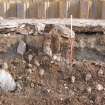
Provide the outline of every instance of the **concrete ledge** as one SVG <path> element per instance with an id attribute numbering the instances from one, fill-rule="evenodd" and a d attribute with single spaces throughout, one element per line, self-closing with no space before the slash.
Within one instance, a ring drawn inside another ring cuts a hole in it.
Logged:
<path id="1" fill-rule="evenodd" d="M 48 29 L 50 30 L 54 24 L 64 24 L 68 26 L 69 28 L 71 23 L 70 20 L 71 19 L 66 19 L 66 18 L 64 19 L 8 19 L 0 20 L 0 32 L 6 31 L 8 32 L 15 31 L 16 27 L 17 29 L 19 25 L 25 23 L 27 23 L 31 25 L 36 25 L 38 23 L 43 23 L 50 28 Z M 73 19 L 73 28 L 75 32 L 104 32 L 105 30 L 105 20 L 97 20 L 81 19 Z"/>

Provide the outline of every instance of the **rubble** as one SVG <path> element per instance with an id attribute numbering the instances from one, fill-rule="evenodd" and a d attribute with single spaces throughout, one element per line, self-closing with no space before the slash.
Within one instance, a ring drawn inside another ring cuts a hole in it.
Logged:
<path id="1" fill-rule="evenodd" d="M 36 29 L 35 30 L 35 25 L 32 25 L 27 23 L 25 24 L 24 22 L 23 24 L 19 24 L 18 28 L 17 28 L 15 33 L 25 35 L 33 35 L 35 33 Z"/>

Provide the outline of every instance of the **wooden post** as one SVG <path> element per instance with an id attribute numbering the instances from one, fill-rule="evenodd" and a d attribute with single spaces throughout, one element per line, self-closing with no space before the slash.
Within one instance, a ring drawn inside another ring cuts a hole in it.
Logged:
<path id="1" fill-rule="evenodd" d="M 102 3 L 102 19 L 105 19 L 105 0 L 101 1 Z"/>
<path id="2" fill-rule="evenodd" d="M 9 7 L 6 12 L 8 18 L 9 17 L 16 17 L 17 13 L 15 12 L 17 12 L 16 5 L 16 1 L 11 1 L 7 3 L 9 4 L 8 5 Z"/>
<path id="3" fill-rule="evenodd" d="M 44 4 L 44 18 L 47 18 L 48 16 L 48 9 L 50 4 L 49 0 L 47 1 L 45 1 Z"/>
<path id="4" fill-rule="evenodd" d="M 59 17 L 61 18 L 65 18 L 66 16 L 66 4 L 65 0 L 61 0 L 63 1 L 59 1 Z"/>
<path id="5" fill-rule="evenodd" d="M 70 52 L 69 50 L 70 54 L 69 60 L 70 58 L 69 63 L 71 64 L 71 66 L 74 60 L 74 55 L 73 57 L 74 53 L 74 46 L 75 42 L 74 44 L 75 38 L 75 33 L 73 33 L 72 24 L 72 14 L 71 17 L 71 29 L 70 27 L 71 31 L 69 39 L 70 49 L 69 48 Z"/>
<path id="6" fill-rule="evenodd" d="M 46 1 L 43 1 L 39 0 L 38 3 L 38 18 L 42 19 L 43 17 L 44 19 L 44 2 Z"/>
<path id="7" fill-rule="evenodd" d="M 69 19 L 70 17 L 71 13 L 74 18 L 79 18 L 79 14 L 80 4 L 79 6 L 80 0 L 69 0 L 70 4 L 69 2 L 68 15 Z"/>
<path id="8" fill-rule="evenodd" d="M 6 7 L 5 6 L 5 2 L 1 1 L 0 2 L 0 15 L 1 17 L 5 17 L 5 13 Z"/>
<path id="9" fill-rule="evenodd" d="M 71 17 L 71 29 L 70 42 L 70 63 L 72 63 L 73 57 L 73 49 L 72 42 L 73 44 L 72 33 L 72 14 Z"/>
<path id="10" fill-rule="evenodd" d="M 70 0 L 66 0 L 66 18 L 68 18 L 71 13 L 69 13 L 69 10 L 71 2 Z"/>
<path id="11" fill-rule="evenodd" d="M 96 1 L 97 0 L 93 0 L 92 13 L 92 18 L 96 18 L 97 14 Z"/>
<path id="12" fill-rule="evenodd" d="M 25 9 L 26 11 L 26 7 L 25 3 L 21 2 L 17 2 L 17 18 L 25 18 L 26 13 Z"/>
<path id="13" fill-rule="evenodd" d="M 80 0 L 80 18 L 88 18 L 89 14 L 89 1 L 87 0 Z"/>

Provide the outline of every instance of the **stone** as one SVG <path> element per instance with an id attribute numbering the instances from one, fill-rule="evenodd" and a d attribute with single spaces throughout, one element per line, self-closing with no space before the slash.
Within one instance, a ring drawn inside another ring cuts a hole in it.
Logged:
<path id="1" fill-rule="evenodd" d="M 34 57 L 30 54 L 29 53 L 28 57 L 29 63 L 32 59 Z"/>
<path id="2" fill-rule="evenodd" d="M 7 62 L 4 62 L 3 67 L 6 71 L 8 69 L 8 65 Z"/>
<path id="3" fill-rule="evenodd" d="M 104 74 L 103 70 L 101 68 L 98 72 L 98 76 L 100 76 Z"/>
<path id="4" fill-rule="evenodd" d="M 34 63 L 38 68 L 40 65 L 39 61 L 35 59 L 34 62 Z"/>
<path id="5" fill-rule="evenodd" d="M 72 76 L 71 78 L 71 82 L 74 83 L 76 78 L 74 77 L 76 76 Z"/>
<path id="6" fill-rule="evenodd" d="M 53 56 L 53 60 L 56 61 L 60 62 L 61 60 L 61 55 L 59 54 L 54 54 Z"/>
<path id="7" fill-rule="evenodd" d="M 32 68 L 32 64 L 29 63 L 28 66 L 30 68 Z"/>
<path id="8" fill-rule="evenodd" d="M 43 76 L 45 72 L 45 70 L 41 68 L 39 71 L 40 76 Z"/>
<path id="9" fill-rule="evenodd" d="M 26 44 L 22 39 L 19 43 L 18 47 L 17 48 L 17 53 L 23 56 L 26 50 Z"/>
<path id="10" fill-rule="evenodd" d="M 91 87 L 87 87 L 87 92 L 90 93 L 91 93 L 92 89 Z"/>
<path id="11" fill-rule="evenodd" d="M 88 81 L 92 78 L 92 76 L 89 72 L 88 74 L 87 72 L 85 80 Z"/>
<path id="12" fill-rule="evenodd" d="M 29 68 L 28 71 L 31 75 L 32 72 L 32 69 Z"/>
<path id="13" fill-rule="evenodd" d="M 71 34 L 71 30 L 67 27 L 64 25 L 55 25 L 54 29 L 53 29 L 55 32 L 56 33 L 62 34 L 60 35 L 67 38 L 73 37 L 74 39 L 75 35 L 74 31 L 72 31 L 72 37 Z"/>
<path id="14" fill-rule="evenodd" d="M 0 88 L 5 91 L 14 91 L 16 88 L 16 84 L 14 79 L 11 74 L 7 71 L 3 70 L 5 69 L 0 69 Z"/>
<path id="15" fill-rule="evenodd" d="M 44 53 L 50 56 L 52 56 L 52 51 L 50 47 L 49 46 L 45 46 L 47 47 L 44 47 Z"/>
<path id="16" fill-rule="evenodd" d="M 96 88 L 98 91 L 102 91 L 104 88 L 102 84 L 98 84 L 97 83 Z"/>
<path id="17" fill-rule="evenodd" d="M 38 33 L 43 32 L 45 28 L 45 24 L 41 23 L 37 23 L 36 26 Z"/>

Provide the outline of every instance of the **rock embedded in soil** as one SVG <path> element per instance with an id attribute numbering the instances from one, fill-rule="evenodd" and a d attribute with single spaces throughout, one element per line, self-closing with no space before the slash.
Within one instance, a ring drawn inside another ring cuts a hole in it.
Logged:
<path id="1" fill-rule="evenodd" d="M 74 77 L 76 76 L 72 76 L 71 78 L 71 82 L 74 83 L 76 78 Z"/>
<path id="2" fill-rule="evenodd" d="M 45 72 L 45 70 L 41 68 L 40 68 L 39 72 L 40 76 L 43 76 Z"/>
<path id="3" fill-rule="evenodd" d="M 3 69 L 0 69 L 0 88 L 5 91 L 14 91 L 16 88 L 16 84 L 14 79 L 11 74 Z"/>
<path id="4" fill-rule="evenodd" d="M 38 60 L 34 59 L 34 63 L 38 68 L 40 65 L 40 64 Z"/>
<path id="5" fill-rule="evenodd" d="M 87 72 L 85 80 L 88 81 L 92 78 L 92 76 L 89 72 L 88 74 Z"/>
<path id="6" fill-rule="evenodd" d="M 92 88 L 91 87 L 87 87 L 87 92 L 90 93 L 92 92 Z"/>
<path id="7" fill-rule="evenodd" d="M 23 56 L 26 50 L 26 43 L 22 40 L 21 39 L 17 48 L 17 53 Z"/>
<path id="8" fill-rule="evenodd" d="M 98 91 L 102 91 L 104 88 L 102 84 L 98 84 L 97 83 L 96 88 Z"/>
<path id="9" fill-rule="evenodd" d="M 31 61 L 33 57 L 30 53 L 28 56 L 29 63 L 30 61 L 31 63 Z"/>
<path id="10" fill-rule="evenodd" d="M 104 73 L 102 69 L 101 68 L 98 72 L 98 76 L 102 76 Z"/>

